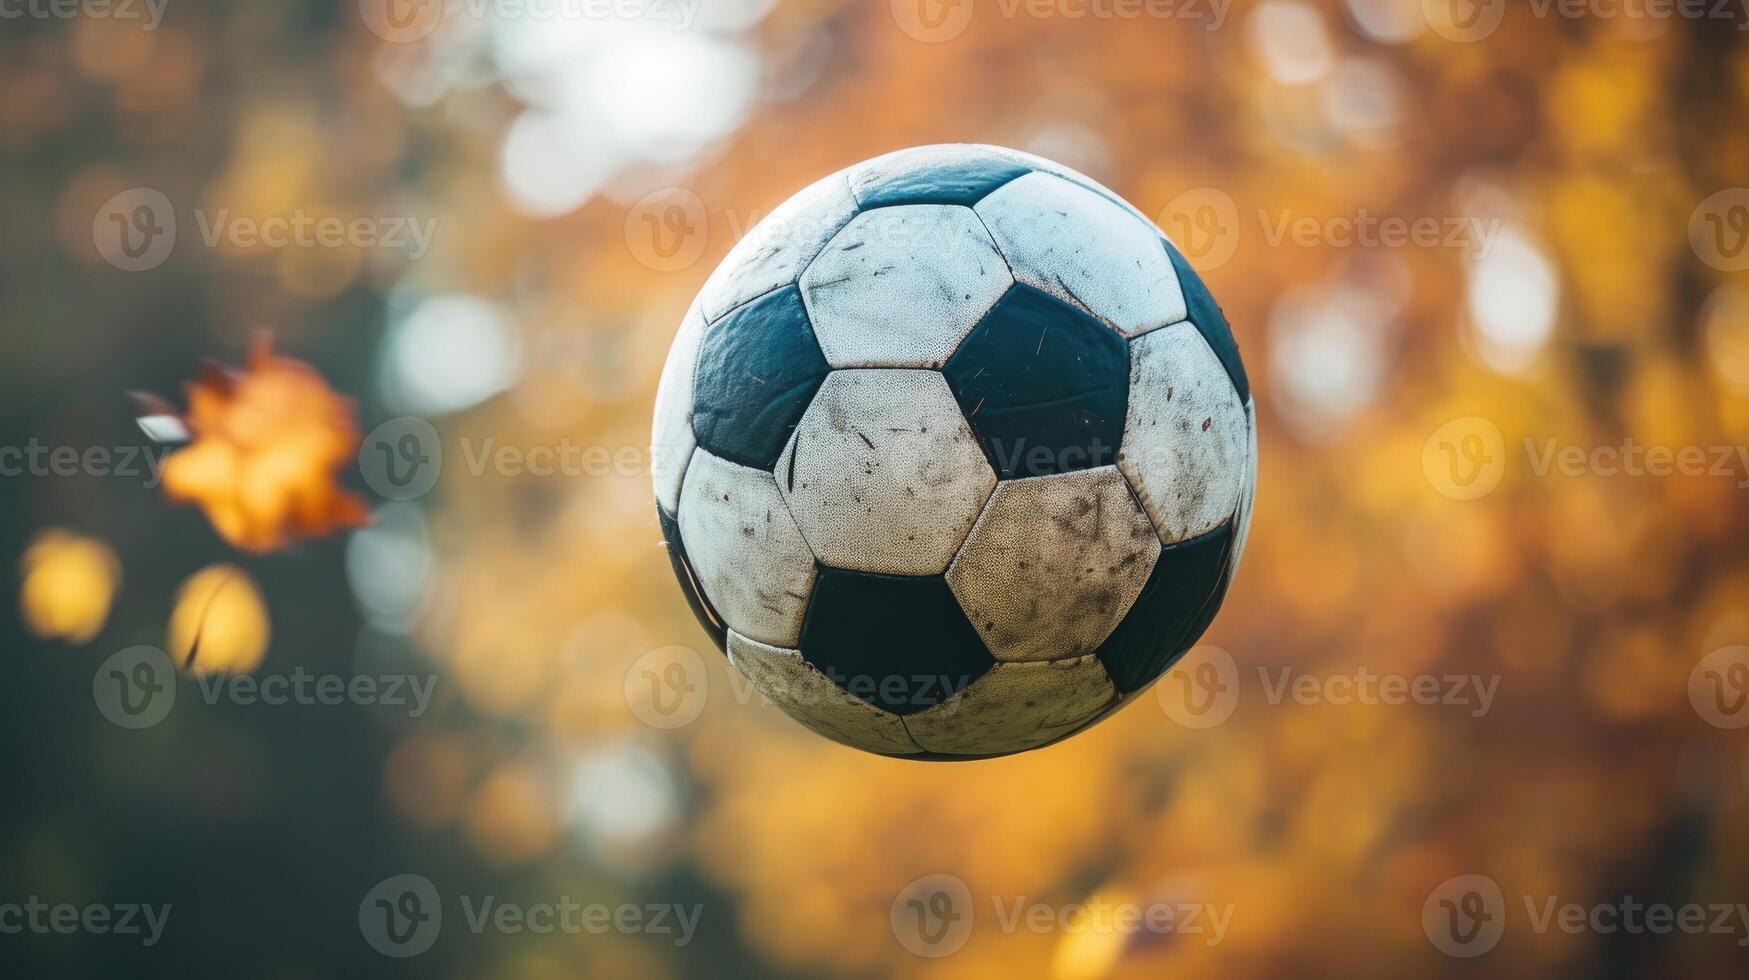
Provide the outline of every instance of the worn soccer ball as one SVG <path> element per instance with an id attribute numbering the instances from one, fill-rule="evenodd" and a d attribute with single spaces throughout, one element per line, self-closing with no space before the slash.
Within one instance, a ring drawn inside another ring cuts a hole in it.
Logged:
<path id="1" fill-rule="evenodd" d="M 1250 388 L 1227 322 L 1197 274 L 1151 221 L 1090 178 L 1045 160 L 996 146 L 944 145 L 897 151 L 828 176 L 791 197 L 737 244 L 706 283 L 680 327 L 659 384 L 653 437 L 658 516 L 676 574 L 698 620 L 759 692 L 816 733 L 873 753 L 927 759 L 986 757 L 1040 747 L 1088 726 L 1152 683 L 1204 632 L 1220 606 L 1244 545 L 1253 494 L 1256 447 Z"/>

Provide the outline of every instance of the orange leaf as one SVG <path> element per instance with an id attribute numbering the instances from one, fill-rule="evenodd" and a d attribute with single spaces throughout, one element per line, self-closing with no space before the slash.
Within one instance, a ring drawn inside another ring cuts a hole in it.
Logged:
<path id="1" fill-rule="evenodd" d="M 188 409 L 186 421 L 194 437 L 190 444 L 172 454 L 164 467 L 163 486 L 170 499 L 200 505 L 220 535 L 237 547 L 253 551 L 271 551 L 296 540 L 369 523 L 367 502 L 337 484 L 336 472 L 355 456 L 360 440 L 352 401 L 334 392 L 309 364 L 273 353 L 269 336 L 261 333 L 253 344 L 247 366 L 240 370 L 204 363 L 196 380 L 187 385 Z"/>

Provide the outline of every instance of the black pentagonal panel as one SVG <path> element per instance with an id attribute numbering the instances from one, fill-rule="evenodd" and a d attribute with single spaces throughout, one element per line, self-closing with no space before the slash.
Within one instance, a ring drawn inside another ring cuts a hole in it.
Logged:
<path id="1" fill-rule="evenodd" d="M 944 367 L 946 378 L 993 467 L 1002 479 L 1039 476 L 1113 464 L 1123 436 L 1129 381 L 1129 350 L 1122 337 L 1086 313 L 1028 285 L 1018 284 L 1011 288 L 970 332 Z"/>
<path id="2" fill-rule="evenodd" d="M 1205 285 L 1180 252 L 1170 241 L 1162 239 L 1178 277 L 1188 308 L 1188 317 L 1223 365 L 1239 395 L 1241 403 L 1249 402 L 1250 394 L 1248 378 L 1227 320 Z"/>
<path id="3" fill-rule="evenodd" d="M 720 650 L 726 650 L 726 626 L 704 594 L 688 557 L 677 521 L 665 514 L 658 503 L 657 509 L 662 532 L 666 542 L 669 559 L 687 602 L 695 617 Z"/>
<path id="4" fill-rule="evenodd" d="M 798 287 L 792 284 L 743 304 L 707 326 L 701 340 L 694 378 L 694 431 L 700 446 L 714 455 L 748 467 L 770 470 L 830 368 L 814 336 Z"/>
<path id="5" fill-rule="evenodd" d="M 912 714 L 951 697 L 987 671 L 995 662 L 964 614 L 943 576 L 893 576 L 822 567 L 803 624 L 800 647 L 803 658 L 848 692 L 867 703 L 899 715 Z"/>
<path id="6" fill-rule="evenodd" d="M 856 195 L 863 209 L 903 205 L 927 204 L 972 206 L 988 194 L 1008 182 L 1031 171 L 1028 166 L 992 153 L 988 156 L 966 157 L 952 163 L 893 172 L 855 187 Z"/>
<path id="7" fill-rule="evenodd" d="M 1124 695 L 1148 685 L 1189 649 L 1207 628 L 1223 600 L 1227 585 L 1232 532 L 1230 522 L 1211 532 L 1165 548 L 1137 600 L 1097 653 L 1119 692 Z"/>

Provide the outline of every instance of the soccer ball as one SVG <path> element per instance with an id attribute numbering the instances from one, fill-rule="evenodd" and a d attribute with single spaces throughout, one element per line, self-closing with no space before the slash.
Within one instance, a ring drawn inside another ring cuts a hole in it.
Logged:
<path id="1" fill-rule="evenodd" d="M 1036 748 L 1086 727 L 1153 682 L 1202 634 L 1218 610 L 1243 548 L 1255 480 L 1255 433 L 1248 381 L 1223 314 L 1178 249 L 1135 209 L 1089 178 L 1043 159 L 991 145 L 941 145 L 898 151 L 829 175 L 786 201 L 737 244 L 708 280 L 678 330 L 657 393 L 653 452 L 659 519 L 675 572 L 698 620 L 761 694 L 817 733 L 873 753 L 927 759 L 986 757 Z"/>

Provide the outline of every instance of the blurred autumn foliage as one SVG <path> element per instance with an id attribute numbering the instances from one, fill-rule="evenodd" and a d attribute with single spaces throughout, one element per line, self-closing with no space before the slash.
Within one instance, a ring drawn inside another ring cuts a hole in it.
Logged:
<path id="1" fill-rule="evenodd" d="M 408 413 L 435 421 L 446 456 L 433 492 L 382 506 L 338 553 L 255 560 L 276 633 L 260 670 L 289 670 L 344 634 L 352 665 L 435 663 L 446 698 L 420 720 L 370 729 L 381 765 L 329 791 L 380 799 L 412 862 L 450 869 L 458 844 L 501 894 L 705 903 L 706 940 L 684 949 L 656 936 L 496 936 L 459 961 L 425 957 L 420 976 L 794 975 L 1148 977 L 1343 975 L 1725 976 L 1744 962 L 1734 935 L 1621 936 L 1532 929 L 1518 896 L 1733 904 L 1749 896 L 1749 761 L 1740 735 L 1698 717 L 1689 686 L 1703 656 L 1749 639 L 1745 470 L 1652 476 L 1536 468 L 1541 446 L 1749 446 L 1749 282 L 1731 260 L 1732 209 L 1701 206 L 1749 175 L 1749 52 L 1733 20 L 1550 15 L 1513 2 L 1492 34 L 1461 43 L 1430 27 L 1420 0 L 1241 1 L 1222 19 L 1039 16 L 985 1 L 951 38 L 921 40 L 890 3 L 752 1 L 708 6 L 692 26 L 450 19 L 412 43 L 373 34 L 348 3 L 181 7 L 154 33 L 89 18 L 0 40 L 0 154 L 28 174 L 7 186 L 6 289 L 10 375 L 46 372 L 65 386 L 1 394 L 35 432 L 77 443 L 97 423 L 65 399 L 173 380 L 187 359 L 126 369 L 125 353 L 170 344 L 176 354 L 242 349 L 250 323 L 285 324 L 279 342 L 329 379 L 260 352 L 241 384 L 191 392 L 198 441 L 171 458 L 165 489 L 198 502 L 230 543 L 253 550 L 362 517 L 341 488 L 358 436 L 330 390 L 360 393 L 365 428 Z M 1224 723 L 1192 730 L 1166 710 L 1182 676 L 1090 731 L 1042 752 L 976 764 L 922 765 L 860 755 L 812 736 L 739 684 L 691 620 L 668 570 L 642 465 L 507 472 L 496 452 L 643 450 L 658 369 L 676 324 L 715 261 L 763 213 L 820 175 L 896 147 L 949 140 L 1013 144 L 1091 173 L 1183 240 L 1233 324 L 1258 395 L 1261 467 L 1257 509 L 1241 574 L 1206 641 L 1232 655 L 1240 696 Z M 18 492 L 18 510 L 33 528 L 66 525 L 112 542 L 48 532 L 22 556 L 24 620 L 33 634 L 78 642 L 163 631 L 170 597 L 122 584 L 225 560 L 202 527 L 146 528 L 162 501 L 123 502 L 106 524 L 101 495 Z M 1002 929 L 990 907 L 1022 897 L 1033 902 L 1196 902 L 1233 909 L 1224 939 Z M 197 224 L 306 214 L 436 219 L 431 250 L 205 244 Z M 1266 682 L 1285 668 L 1297 675 L 1479 676 L 1499 685 L 1490 707 L 1270 699 Z M 107 266 L 91 223 L 116 194 L 141 185 L 177 201 L 182 237 L 164 267 L 133 276 Z M 1498 949 L 1471 963 L 1430 944 L 1423 906 L 1441 882 L 1472 872 L 1501 884 L 1510 922 Z M 909 882 L 940 873 L 965 881 L 977 918 L 965 948 L 936 961 L 897 940 L 891 909 Z M 1434 432 L 1468 417 L 1497 427 L 1505 465 L 1493 492 L 1458 500 L 1424 461 Z M 646 686 L 698 663 L 697 719 L 670 727 L 638 710 Z M 1357 244 L 1364 215 L 1436 221 L 1438 244 Z M 117 338 L 114 353 L 59 340 L 50 321 Z M 296 910 L 257 930 L 299 937 L 310 920 Z M 351 599 L 326 588 L 344 562 Z M 1310 239 L 1277 234 L 1307 218 Z"/>

